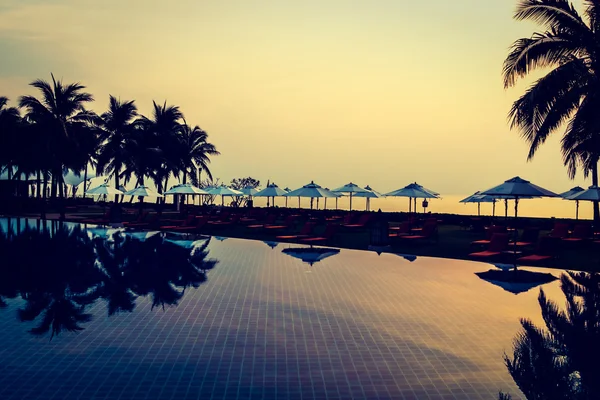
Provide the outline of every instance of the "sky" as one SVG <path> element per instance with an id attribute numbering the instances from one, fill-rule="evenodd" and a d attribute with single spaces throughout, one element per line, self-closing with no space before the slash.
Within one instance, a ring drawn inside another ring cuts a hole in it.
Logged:
<path id="1" fill-rule="evenodd" d="M 510 106 L 532 81 L 528 80 L 505 91 L 501 78 L 502 64 L 514 39 L 530 36 L 538 28 L 531 23 L 512 20 L 516 0 L 431 0 L 427 1 L 379 0 L 370 2 L 350 0 L 305 0 L 301 2 L 232 0 L 228 1 L 179 0 L 172 2 L 148 0 L 1 0 L 0 7 L 0 93 L 15 102 L 22 94 L 35 94 L 27 84 L 37 78 L 50 79 L 51 72 L 66 82 L 80 81 L 96 97 L 91 109 L 103 113 L 110 93 L 124 100 L 134 99 L 142 113 L 150 113 L 153 100 L 179 105 L 189 123 L 203 127 L 222 155 L 212 160 L 212 174 L 226 182 L 245 175 L 295 188 L 313 180 L 325 187 L 335 188 L 351 181 L 386 193 L 414 181 L 443 194 L 467 194 L 494 186 L 517 175 L 556 192 L 564 191 L 575 185 L 590 186 L 581 176 L 570 182 L 560 156 L 560 134 L 556 134 L 542 147 L 532 162 L 526 162 L 528 147 L 516 131 L 511 131 L 506 118 Z"/>

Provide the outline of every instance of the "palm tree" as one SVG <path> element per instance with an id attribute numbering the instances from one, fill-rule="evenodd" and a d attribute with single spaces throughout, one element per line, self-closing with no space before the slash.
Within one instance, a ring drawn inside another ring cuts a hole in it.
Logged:
<path id="1" fill-rule="evenodd" d="M 535 33 L 529 38 L 521 38 L 514 43 L 504 63 L 503 73 L 505 88 L 514 86 L 518 79 L 526 76 L 534 69 L 551 68 L 550 72 L 535 82 L 513 105 L 509 113 L 512 128 L 517 128 L 530 146 L 528 159 L 532 159 L 538 149 L 550 135 L 566 125 L 565 138 L 571 138 L 562 142 L 563 159 L 569 168 L 569 176 L 574 177 L 577 167 L 581 167 L 586 175 L 591 172 L 593 185 L 598 185 L 598 161 L 600 154 L 597 140 L 588 138 L 600 135 L 600 82 L 600 2 L 585 0 L 585 18 L 580 15 L 572 4 L 565 0 L 520 0 L 514 17 L 518 20 L 530 20 L 544 26 L 544 31 Z M 597 201 L 594 205 L 594 219 L 600 219 L 600 209 Z M 584 153 L 578 145 L 586 141 Z"/>
<path id="2" fill-rule="evenodd" d="M 178 106 L 167 106 L 166 101 L 162 106 L 153 101 L 153 109 L 152 120 L 142 116 L 140 122 L 146 130 L 152 133 L 155 137 L 157 146 L 161 152 L 161 159 L 156 162 L 152 177 L 160 194 L 164 186 L 166 188 L 168 180 L 174 172 L 176 174 L 182 169 L 181 160 L 178 156 L 178 145 L 181 135 L 181 125 L 179 121 L 184 117 Z"/>
<path id="3" fill-rule="evenodd" d="M 513 357 L 505 355 L 505 362 L 509 372 L 518 386 L 528 399 L 575 399 L 588 400 L 600 398 L 600 365 L 598 361 L 600 357 L 600 274 L 570 272 L 561 276 L 561 288 L 566 298 L 566 311 L 560 310 L 557 304 L 547 298 L 543 290 L 540 290 L 539 303 L 547 330 L 537 327 L 528 319 L 521 320 L 522 330 L 515 339 Z M 501 394 L 500 399 L 510 399 L 509 395 Z"/>
<path id="4" fill-rule="evenodd" d="M 183 184 L 187 183 L 187 178 L 189 175 L 191 183 L 197 186 L 200 181 L 200 177 L 202 170 L 206 173 L 210 180 L 214 179 L 208 166 L 210 162 L 210 156 L 220 155 L 215 146 L 208 142 L 208 134 L 197 125 L 193 127 L 187 124 L 184 118 L 184 123 L 182 127 L 181 144 L 182 144 L 180 156 L 182 162 Z"/>
<path id="5" fill-rule="evenodd" d="M 20 114 L 18 109 L 14 107 L 8 107 L 9 98 L 0 96 L 0 137 L 2 144 L 0 147 L 0 172 L 2 172 L 6 167 L 9 180 L 12 179 L 12 175 L 14 162 L 14 153 L 18 150 L 17 141 L 18 136 L 17 131 L 20 118 Z"/>
<path id="6" fill-rule="evenodd" d="M 138 115 L 136 106 L 133 101 L 122 101 L 111 95 L 109 101 L 109 107 L 108 111 L 101 115 L 100 128 L 101 126 L 101 139 L 103 142 L 98 158 L 97 173 L 102 174 L 106 171 L 115 178 L 115 186 L 119 189 L 119 181 L 124 162 L 126 158 L 127 142 L 131 137 L 134 127 L 134 120 Z M 115 195 L 115 204 L 117 201 L 117 195 Z"/>
<path id="7" fill-rule="evenodd" d="M 52 84 L 42 80 L 36 80 L 29 84 L 41 92 L 41 99 L 31 96 L 22 96 L 19 101 L 19 106 L 26 109 L 26 118 L 41 129 L 48 137 L 48 152 L 51 164 L 50 168 L 53 179 L 52 197 L 55 197 L 57 188 L 61 206 L 60 208 L 61 218 L 64 218 L 64 205 L 62 201 L 64 197 L 62 171 L 78 156 L 74 153 L 78 147 L 78 136 L 88 125 L 97 121 L 94 113 L 87 111 L 84 107 L 86 103 L 93 101 L 93 95 L 83 91 L 86 87 L 78 83 L 63 85 L 62 81 L 57 81 L 52 74 Z"/>

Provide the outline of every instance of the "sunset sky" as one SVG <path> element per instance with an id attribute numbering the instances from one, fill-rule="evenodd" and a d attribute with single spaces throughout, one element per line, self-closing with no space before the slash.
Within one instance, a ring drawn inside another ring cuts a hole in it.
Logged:
<path id="1" fill-rule="evenodd" d="M 558 134 L 543 147 L 532 163 L 526 161 L 528 147 L 515 131 L 509 131 L 506 115 L 512 101 L 522 93 L 527 83 L 505 91 L 501 77 L 502 63 L 513 40 L 530 35 L 537 26 L 512 20 L 516 0 L 431 0 L 427 1 L 379 0 L 373 2 L 345 0 L 261 1 L 45 0 L 1 0 L 0 9 L 0 93 L 16 102 L 19 95 L 34 92 L 26 85 L 35 78 L 50 79 L 50 71 L 67 82 L 80 81 L 95 95 L 94 111 L 101 112 L 107 107 L 109 94 L 135 100 L 142 114 L 150 111 L 153 100 L 179 105 L 190 123 L 202 126 L 223 155 L 212 161 L 213 174 L 227 182 L 236 177 L 248 175 L 294 188 L 311 181 L 334 188 L 350 181 L 386 192 L 415 181 L 444 194 L 467 194 L 490 187 L 516 175 L 558 192 L 578 184 L 589 187 L 589 181 L 569 181 L 561 160 Z"/>

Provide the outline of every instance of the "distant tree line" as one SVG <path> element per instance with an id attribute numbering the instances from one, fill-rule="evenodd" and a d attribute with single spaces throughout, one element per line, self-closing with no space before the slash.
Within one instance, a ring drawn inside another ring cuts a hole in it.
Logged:
<path id="1" fill-rule="evenodd" d="M 183 183 L 200 184 L 202 171 L 212 180 L 209 164 L 212 157 L 220 154 L 214 145 L 208 141 L 208 134 L 198 126 L 188 124 L 178 106 L 155 103 L 150 117 L 139 114 L 134 100 L 123 100 L 111 95 L 109 99 L 108 110 L 100 115 L 85 108 L 95 99 L 80 83 L 65 84 L 52 76 L 52 81 L 36 80 L 29 84 L 40 92 L 38 96 L 20 96 L 16 107 L 10 107 L 8 98 L 0 96 L 0 172 L 7 171 L 9 179 L 20 179 L 25 176 L 34 176 L 37 188 L 36 195 L 44 199 L 47 192 L 46 187 L 50 186 L 50 198 L 62 199 L 66 196 L 62 173 L 68 169 L 80 172 L 87 176 L 89 164 L 94 166 L 97 174 L 104 174 L 115 181 L 116 188 L 134 179 L 136 185 L 143 185 L 149 180 L 153 182 L 159 192 L 165 190 L 170 177 L 179 177 Z"/>

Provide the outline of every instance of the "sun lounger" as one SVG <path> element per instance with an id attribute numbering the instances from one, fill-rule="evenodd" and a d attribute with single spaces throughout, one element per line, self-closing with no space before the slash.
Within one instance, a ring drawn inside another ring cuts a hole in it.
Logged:
<path id="1" fill-rule="evenodd" d="M 332 240 L 339 226 L 335 224 L 328 224 L 322 236 L 310 236 L 305 238 L 301 238 L 300 241 L 304 243 L 317 243 L 326 242 Z"/>
<path id="2" fill-rule="evenodd" d="M 478 252 L 470 253 L 469 256 L 476 258 L 488 258 L 498 256 L 502 254 L 506 250 L 508 246 L 509 236 L 507 233 L 495 233 L 491 238 L 490 243 L 487 250 Z"/>
<path id="3" fill-rule="evenodd" d="M 437 222 L 432 220 L 426 222 L 423 227 L 419 234 L 411 234 L 404 236 L 398 236 L 398 239 L 405 241 L 416 241 L 434 238 L 437 232 Z"/>
<path id="4" fill-rule="evenodd" d="M 497 233 L 504 233 L 506 232 L 506 228 L 507 227 L 503 226 L 494 225 L 494 226 L 487 227 L 485 230 L 486 234 L 486 239 L 478 240 L 471 242 L 471 245 L 489 245 L 491 240 L 492 236 Z"/>
<path id="5" fill-rule="evenodd" d="M 593 232 L 592 227 L 588 224 L 577 224 L 574 228 L 572 234 L 568 237 L 563 237 L 561 241 L 573 243 L 576 242 L 581 242 L 592 237 Z"/>
<path id="6" fill-rule="evenodd" d="M 534 264 L 553 259 L 556 251 L 558 242 L 561 239 L 548 236 L 546 237 L 541 237 L 538 242 L 538 244 L 533 254 L 521 257 L 517 259 L 517 262 L 522 263 L 534 263 Z"/>
<path id="7" fill-rule="evenodd" d="M 290 235 L 284 235 L 276 236 L 276 239 L 283 240 L 293 240 L 298 239 L 305 238 L 309 237 L 313 229 L 314 229 L 315 223 L 309 221 L 304 224 L 304 225 L 298 234 Z"/>
<path id="8" fill-rule="evenodd" d="M 556 222 L 552 230 L 549 235 L 551 237 L 557 238 L 561 239 L 567 237 L 569 232 L 569 225 L 565 223 L 560 222 Z"/>

